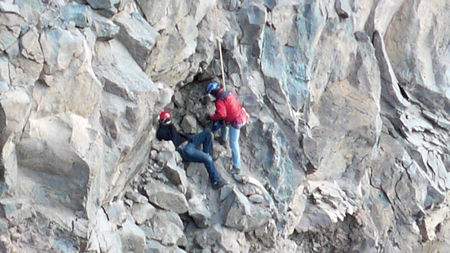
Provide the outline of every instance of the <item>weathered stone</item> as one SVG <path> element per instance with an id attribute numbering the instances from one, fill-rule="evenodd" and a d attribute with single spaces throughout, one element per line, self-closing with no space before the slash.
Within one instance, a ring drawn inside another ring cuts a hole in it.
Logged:
<path id="1" fill-rule="evenodd" d="M 265 202 L 264 201 L 264 197 L 262 195 L 256 194 L 252 194 L 254 195 L 249 196 L 249 200 L 252 202 L 257 204 Z"/>
<path id="2" fill-rule="evenodd" d="M 78 209 L 82 206 L 86 192 L 86 185 L 88 182 L 90 154 L 95 155 L 94 145 L 89 149 L 85 144 L 95 142 L 96 136 L 95 132 L 90 130 L 88 122 L 83 118 L 74 114 L 69 113 L 62 114 L 57 117 L 47 117 L 30 121 L 21 140 L 15 147 L 18 169 L 17 173 L 21 175 L 21 184 L 17 186 L 24 193 L 32 196 L 34 203 L 52 203 Z M 52 177 L 52 180 L 33 181 L 33 179 L 37 174 L 44 178 Z M 58 132 L 57 138 L 53 133 Z M 27 185 L 22 183 L 27 181 Z"/>
<path id="3" fill-rule="evenodd" d="M 207 0 L 131 1 L 105 0 L 73 1 L 7 0 L 0 2 L 0 168 L 1 215 L 7 217 L 0 225 L 0 251 L 33 252 L 37 248 L 45 252 L 138 252 L 308 252 L 312 251 L 399 252 L 445 251 L 448 247 L 448 205 L 450 182 L 449 128 L 450 92 L 448 83 L 449 7 L 445 0 L 411 1 L 322 1 L 211 1 Z M 206 83 L 223 78 L 226 90 L 235 94 L 251 116 L 251 123 L 241 129 L 239 141 L 243 170 L 239 178 L 228 175 L 232 152 L 214 142 L 214 148 L 221 155 L 214 165 L 230 184 L 218 191 L 211 189 L 206 170 L 201 163 L 191 163 L 187 168 L 188 178 L 183 173 L 180 156 L 171 142 L 155 140 L 158 114 L 163 109 L 174 110 L 176 128 L 197 132 L 210 127 L 204 115 L 214 113 L 213 99 L 203 97 Z M 154 181 L 160 178 L 158 201 L 184 214 L 150 208 L 143 196 L 124 196 L 124 189 L 137 189 L 146 194 L 145 185 Z M 120 237 L 124 216 L 130 219 L 130 244 L 127 236 Z M 130 213 L 150 240 L 144 246 L 142 233 L 136 231 Z M 209 227 L 202 231 L 194 223 Z M 182 122 L 189 117 L 199 122 Z M 123 201 L 123 207 L 113 207 Z"/>
<path id="4" fill-rule="evenodd" d="M 347 0 L 336 0 L 335 5 L 336 11 L 339 16 L 343 18 L 347 18 L 349 17 L 349 13 L 351 12 L 349 4 Z"/>
<path id="5" fill-rule="evenodd" d="M 191 115 L 186 115 L 183 119 L 181 123 L 181 127 L 185 133 L 196 133 L 197 131 L 198 125 L 197 127 L 197 122 L 196 118 Z"/>
<path id="6" fill-rule="evenodd" d="M 269 248 L 271 248 L 276 242 L 278 234 L 278 230 L 277 230 L 275 222 L 271 219 L 267 225 L 261 227 L 255 230 L 255 235 L 262 243 L 264 245 Z"/>
<path id="7" fill-rule="evenodd" d="M 299 223 L 303 215 L 306 203 L 306 194 L 304 194 L 304 186 L 301 186 L 297 188 L 297 189 L 292 200 L 289 204 L 289 208 L 288 215 L 286 215 L 286 220 L 287 220 L 285 228 L 285 231 L 280 231 L 288 235 L 292 234 L 293 233 L 295 228 Z"/>
<path id="8" fill-rule="evenodd" d="M 233 191 L 234 199 L 234 203 L 232 203 L 230 208 L 226 216 L 225 225 L 231 228 L 235 228 L 241 231 L 250 231 L 255 229 L 263 225 L 268 222 L 271 216 L 270 211 L 267 209 L 252 205 L 244 195 L 238 190 L 234 189 Z"/>
<path id="9" fill-rule="evenodd" d="M 93 229 L 89 239 L 88 249 L 94 251 L 108 251 L 108 249 L 112 249 L 122 250 L 122 243 L 120 234 L 116 230 L 116 226 L 111 223 L 109 223 L 106 215 L 101 208 L 99 209 L 95 216 L 96 222 Z"/>
<path id="10" fill-rule="evenodd" d="M 39 42 L 39 34 L 36 28 L 34 27 L 24 34 L 21 40 L 22 42 L 22 48 L 23 46 L 21 53 L 24 57 L 35 62 L 39 64 L 43 64 L 44 60 L 44 58 Z"/>
<path id="11" fill-rule="evenodd" d="M 153 217 L 156 211 L 154 207 L 151 204 L 147 203 L 137 203 L 132 206 L 132 208 L 131 212 L 134 219 L 138 225 L 145 223 L 145 222 Z"/>
<path id="12" fill-rule="evenodd" d="M 161 208 L 172 211 L 178 213 L 184 213 L 189 210 L 188 203 L 184 195 L 178 191 L 166 185 L 154 180 L 151 181 L 144 186 L 144 190 L 149 200 L 152 204 L 156 205 Z"/>
<path id="13" fill-rule="evenodd" d="M 116 5 L 120 3 L 120 0 L 87 0 L 87 1 L 92 8 L 98 10 L 101 14 L 106 16 L 107 17 L 111 17 L 115 14 L 117 13 Z"/>
<path id="14" fill-rule="evenodd" d="M 159 152 L 156 157 L 156 162 L 162 166 L 162 169 L 166 167 L 171 166 L 173 167 L 176 166 L 177 156 L 177 152 L 175 151 L 168 151 L 166 150 Z M 169 146 L 171 146 L 174 150 L 174 146 L 171 141 Z M 170 142 L 164 141 L 167 144 Z"/>
<path id="15" fill-rule="evenodd" d="M 326 227 L 333 223 L 335 223 L 344 219 L 347 213 L 351 214 L 358 208 L 351 203 L 353 202 L 348 200 L 346 195 L 338 185 L 326 182 L 313 181 L 315 182 L 308 182 L 307 189 L 311 203 L 308 202 L 300 222 L 296 228 L 297 231 L 305 231 L 319 229 L 322 227 Z M 321 216 L 316 214 L 321 213 Z"/>
<path id="16" fill-rule="evenodd" d="M 129 14 L 124 12 L 122 12 L 114 17 L 114 21 L 120 26 L 120 30 L 118 38 L 126 47 L 140 67 L 145 70 L 147 65 L 149 56 L 159 34 L 156 30 L 147 23 L 145 21 L 142 16 L 138 13 Z"/>
<path id="17" fill-rule="evenodd" d="M 158 242 L 154 240 L 149 240 L 151 241 L 147 241 L 146 246 L 144 252 L 164 253 L 182 253 L 187 252 L 175 246 L 169 247 L 167 247 Z"/>
<path id="18" fill-rule="evenodd" d="M 194 239 L 197 244 L 203 249 L 207 248 L 216 244 L 220 237 L 220 232 L 216 230 L 211 228 L 211 229 L 200 230 L 198 233 L 197 232 Z"/>
<path id="19" fill-rule="evenodd" d="M 144 196 L 138 192 L 136 191 L 130 190 L 125 193 L 125 197 L 133 201 L 133 202 L 142 204 L 148 202 L 148 199 Z"/>
<path id="20" fill-rule="evenodd" d="M 4 8 L 8 6 L 12 8 L 11 12 L 2 12 L 0 16 L 0 22 L 3 24 L 0 27 L 0 50 L 4 51 L 10 47 L 15 43 L 16 43 L 18 38 L 19 38 L 21 26 L 25 24 L 23 18 L 15 12 L 15 5 L 9 5 L 5 3 L 1 6 Z"/>
<path id="21" fill-rule="evenodd" d="M 8 61 L 7 57 L 3 56 L 1 57 L 0 58 L 0 92 L 6 91 L 8 88 L 10 82 L 9 77 L 9 72 Z"/>
<path id="22" fill-rule="evenodd" d="M 188 5 L 188 1 L 175 1 L 173 0 L 161 2 L 159 1 L 151 1 L 137 0 L 138 3 L 142 9 L 148 22 L 158 30 L 159 30 L 173 26 L 189 13 Z"/>
<path id="23" fill-rule="evenodd" d="M 100 101 L 101 89 L 101 85 L 97 78 L 92 71 L 90 59 L 92 52 L 87 48 L 82 35 L 78 32 L 71 32 L 60 29 L 53 29 L 46 32 L 40 36 L 40 40 L 45 61 L 42 79 L 50 89 L 45 91 L 47 96 L 41 98 L 37 97 L 40 101 L 41 108 L 41 113 L 60 112 L 67 110 L 72 111 L 82 116 L 88 117 L 93 114 Z M 67 80 L 67 75 L 73 75 L 75 78 Z M 84 101 L 84 103 L 79 103 L 79 101 Z"/>
<path id="24" fill-rule="evenodd" d="M 4 134 L 8 134 L 16 131 L 22 129 L 26 125 L 26 120 L 30 113 L 32 99 L 31 99 L 26 90 L 18 88 L 19 89 L 2 92 L 1 97 L 1 104 L 3 111 L 4 109 L 6 124 L 6 129 L 3 129 Z"/>
<path id="25" fill-rule="evenodd" d="M 183 228 L 183 224 L 180 218 L 177 214 L 173 212 L 163 211 L 157 211 L 153 217 L 150 222 L 150 226 L 144 227 L 147 237 L 151 238 L 159 242 L 165 246 L 174 246 L 178 245 L 182 241 L 184 237 Z"/>
<path id="26" fill-rule="evenodd" d="M 103 209 L 104 209 L 109 221 L 113 224 L 120 225 L 122 225 L 127 220 L 128 216 L 127 210 L 123 202 L 121 201 L 118 201 L 114 202 L 104 206 Z"/>
<path id="27" fill-rule="evenodd" d="M 247 31 L 242 35 L 241 42 L 243 44 L 252 44 L 256 42 L 262 34 L 263 30 L 266 20 L 266 12 L 264 7 L 262 6 L 254 4 L 249 4 L 243 6 L 242 10 L 238 13 L 239 23 L 243 31 Z"/>
<path id="28" fill-rule="evenodd" d="M 175 160 L 169 160 L 164 168 L 164 173 L 169 179 L 173 184 L 178 185 L 184 189 L 184 190 L 181 192 L 186 193 L 188 182 L 185 171 L 176 164 L 175 165 Z"/>
<path id="29" fill-rule="evenodd" d="M 91 14 L 91 10 L 88 5 L 84 5 L 73 3 L 65 6 L 63 10 L 64 16 L 66 22 L 73 22 L 75 26 L 82 28 L 85 28 L 90 26 L 92 21 Z"/>
<path id="30" fill-rule="evenodd" d="M 211 221 L 212 215 L 211 213 L 205 205 L 202 200 L 204 200 L 197 194 L 193 194 L 193 196 L 189 199 L 188 204 L 189 202 L 189 209 L 188 213 L 193 219 L 196 225 L 200 228 L 205 228 L 211 225 Z"/>
<path id="31" fill-rule="evenodd" d="M 159 91 L 159 95 L 157 103 L 155 107 L 158 108 L 162 109 L 168 104 L 172 101 L 172 97 L 174 97 L 174 90 L 162 83 L 158 82 L 155 83 Z"/>
<path id="32" fill-rule="evenodd" d="M 8 73 L 8 84 L 15 86 L 20 86 L 25 87 L 36 82 L 39 78 L 42 72 L 44 65 L 44 58 L 42 49 L 39 40 L 40 35 L 38 30 L 34 27 L 31 28 L 23 32 L 24 33 L 21 37 L 16 46 L 18 46 L 20 42 L 21 47 L 19 47 L 12 46 L 10 51 L 8 48 L 8 54 L 12 55 L 16 55 L 19 59 L 11 59 L 9 66 Z"/>
<path id="33" fill-rule="evenodd" d="M 144 250 L 146 243 L 146 236 L 143 230 L 141 229 L 135 224 L 130 220 L 127 220 L 123 225 L 121 230 L 119 231 L 120 235 L 120 238 L 122 242 L 122 251 L 125 252 L 130 252 L 128 251 L 137 252 L 144 252 Z"/>
<path id="34" fill-rule="evenodd" d="M 20 14 L 20 10 L 18 5 L 17 7 L 17 5 L 7 1 L 5 1 L 0 3 L 0 11 L 6 13 L 11 13 Z"/>
<path id="35" fill-rule="evenodd" d="M 3 200 L 1 204 L 2 204 L 2 213 L 3 211 L 5 217 L 11 225 L 12 225 L 16 226 L 24 221 L 24 220 L 32 217 L 32 209 L 31 207 L 27 205 L 23 205 L 22 203 L 16 203 L 10 200 Z"/>
<path id="36" fill-rule="evenodd" d="M 175 152 L 175 147 L 173 143 L 174 142 L 168 141 L 163 141 L 165 140 L 160 141 L 156 139 L 155 138 L 152 142 L 152 148 L 158 151 L 164 151 Z"/>
<path id="37" fill-rule="evenodd" d="M 223 250 L 223 251 L 236 252 L 242 251 L 245 252 L 249 252 L 250 250 L 250 245 L 244 242 L 246 241 L 244 233 L 239 233 L 238 231 L 224 227 L 222 227 L 214 226 L 213 229 L 212 234 L 218 234 L 219 237 L 215 246 L 216 247 Z"/>
<path id="38" fill-rule="evenodd" d="M 120 26 L 117 25 L 112 21 L 101 16 L 97 15 L 93 15 L 92 28 L 95 33 L 96 37 L 100 40 L 108 40 L 112 39 L 116 37 L 120 30 Z"/>

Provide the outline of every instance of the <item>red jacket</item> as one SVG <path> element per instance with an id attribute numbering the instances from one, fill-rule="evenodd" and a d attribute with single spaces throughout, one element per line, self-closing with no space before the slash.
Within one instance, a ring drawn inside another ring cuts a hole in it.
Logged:
<path id="1" fill-rule="evenodd" d="M 216 97 L 217 98 L 215 103 L 216 109 L 216 111 L 214 115 L 210 116 L 211 121 L 218 121 L 223 120 L 227 123 L 229 124 L 233 124 L 233 121 L 240 115 L 242 111 L 242 107 L 239 102 L 236 96 L 237 95 L 232 94 L 228 95 L 225 100 L 220 99 L 220 95 L 224 92 L 223 89 L 220 89 L 217 94 Z"/>

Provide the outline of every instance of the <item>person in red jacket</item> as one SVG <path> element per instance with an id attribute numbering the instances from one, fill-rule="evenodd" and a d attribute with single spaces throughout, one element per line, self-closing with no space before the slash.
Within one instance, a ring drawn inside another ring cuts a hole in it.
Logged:
<path id="1" fill-rule="evenodd" d="M 233 168 L 231 172 L 233 174 L 239 174 L 241 166 L 240 151 L 239 142 L 240 128 L 246 124 L 248 120 L 248 115 L 240 104 L 236 96 L 227 91 L 224 91 L 217 82 L 212 82 L 207 85 L 206 93 L 213 95 L 216 99 L 215 103 L 216 109 L 215 114 L 208 116 L 209 120 L 219 123 L 223 122 L 224 123 L 221 129 L 222 133 L 222 140 L 226 141 L 229 128 L 230 140 L 230 145 L 232 153 Z"/>

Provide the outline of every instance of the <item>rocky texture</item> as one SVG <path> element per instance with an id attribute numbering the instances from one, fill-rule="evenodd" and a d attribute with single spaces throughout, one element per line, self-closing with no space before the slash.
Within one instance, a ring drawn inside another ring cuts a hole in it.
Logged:
<path id="1" fill-rule="evenodd" d="M 392 1 L 378 0 L 294 1 L 272 0 L 164 1 L 148 0 L 29 1 L 8 0 L 0 2 L 0 252 L 395 252 L 446 252 L 450 245 L 450 154 L 449 150 L 450 110 L 450 39 L 449 2 L 441 0 Z M 233 178 L 228 172 L 231 156 L 229 147 L 214 143 L 215 150 L 220 156 L 215 165 L 229 184 L 217 192 L 211 188 L 204 166 L 196 163 L 184 164 L 172 143 L 154 140 L 158 113 L 164 108 L 172 110 L 175 125 L 186 132 L 196 133 L 210 126 L 204 117 L 215 110 L 211 98 L 203 96 L 204 87 L 211 79 L 222 80 L 217 39 L 221 43 L 227 91 L 234 91 L 251 116 L 251 123 L 241 130 L 242 175 Z"/>

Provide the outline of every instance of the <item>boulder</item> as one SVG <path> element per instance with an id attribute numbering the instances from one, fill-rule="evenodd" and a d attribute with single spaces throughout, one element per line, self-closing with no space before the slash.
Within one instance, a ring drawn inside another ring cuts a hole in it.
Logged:
<path id="1" fill-rule="evenodd" d="M 197 133 L 198 125 L 197 126 L 197 121 L 195 117 L 191 115 L 186 115 L 183 119 L 181 123 L 181 129 L 183 129 L 183 132 L 188 133 Z"/>
<path id="2" fill-rule="evenodd" d="M 2 2 L 0 7 L 1 9 L 0 22 L 2 25 L 0 28 L 0 50 L 5 51 L 16 43 L 21 31 L 21 27 L 25 25 L 26 23 L 19 10 L 18 6 L 14 4 L 7 2 Z"/>
<path id="3" fill-rule="evenodd" d="M 188 203 L 184 195 L 179 191 L 174 189 L 168 185 L 166 185 L 155 180 L 152 180 L 144 186 L 144 191 L 147 197 L 151 203 L 157 206 L 166 210 L 172 211 L 179 214 L 187 212 L 189 209 Z"/>
<path id="4" fill-rule="evenodd" d="M 168 247 L 163 245 L 157 241 L 153 240 L 149 240 L 146 244 L 145 250 L 144 252 L 164 253 L 183 253 L 187 252 L 183 250 L 178 247 L 174 246 Z"/>
<path id="5" fill-rule="evenodd" d="M 90 26 L 92 21 L 91 14 L 91 9 L 86 5 L 72 3 L 64 6 L 63 12 L 65 21 L 69 23 L 73 23 L 76 27 L 83 28 L 89 27 Z"/>
<path id="6" fill-rule="evenodd" d="M 205 228 L 210 226 L 211 224 L 212 213 L 211 212 L 208 208 L 203 201 L 202 195 L 196 194 L 192 194 L 193 196 L 189 199 L 188 204 L 189 202 L 189 209 L 188 213 L 190 217 L 192 217 L 196 225 L 200 228 Z"/>
<path id="7" fill-rule="evenodd" d="M 131 200 L 135 203 L 144 204 L 148 202 L 148 199 L 144 196 L 138 192 L 134 190 L 129 190 L 125 192 L 125 197 Z"/>
<path id="8" fill-rule="evenodd" d="M 350 16 L 351 10 L 349 4 L 347 0 L 338 0 L 335 2 L 335 6 L 337 14 L 342 18 L 347 18 Z"/>
<path id="9" fill-rule="evenodd" d="M 122 42 L 142 69 L 145 70 L 148 63 L 148 59 L 151 52 L 156 42 L 156 40 L 159 36 L 159 34 L 153 27 L 149 25 L 139 13 L 135 13 L 129 14 L 125 12 L 121 12 L 114 17 L 114 21 L 120 26 L 120 31 L 118 35 L 118 39 Z"/>
<path id="10" fill-rule="evenodd" d="M 167 177 L 174 185 L 179 185 L 177 186 L 181 187 L 183 193 L 186 193 L 188 185 L 188 181 L 186 176 L 186 172 L 176 164 L 175 164 L 173 158 L 172 160 L 168 161 L 163 171 L 164 173 Z"/>
<path id="11" fill-rule="evenodd" d="M 110 223 L 120 226 L 121 225 L 126 221 L 128 217 L 128 213 L 123 201 L 116 201 L 103 206 L 103 207 Z"/>
<path id="12" fill-rule="evenodd" d="M 265 247 L 271 248 L 275 245 L 276 245 L 278 235 L 278 231 L 274 220 L 270 220 L 265 226 L 262 226 L 256 229 L 254 233 L 256 238 L 258 238 Z"/>
<path id="13" fill-rule="evenodd" d="M 309 181 L 306 185 L 306 189 L 309 201 L 306 203 L 305 210 L 299 224 L 296 228 L 297 231 L 302 232 L 312 230 L 316 230 L 330 225 L 339 221 L 343 221 L 347 214 L 353 214 L 357 209 L 357 207 L 353 201 L 347 197 L 346 193 L 336 183 L 332 183 L 325 181 Z"/>
<path id="14" fill-rule="evenodd" d="M 152 218 L 156 212 L 156 209 L 151 204 L 147 203 L 137 203 L 132 205 L 131 213 L 136 223 L 136 224 L 140 225 L 144 223 L 148 220 Z"/>
<path id="15" fill-rule="evenodd" d="M 185 236 L 183 232 L 184 227 L 181 219 L 176 213 L 162 210 L 158 210 L 150 221 L 148 226 L 142 226 L 148 238 L 150 238 L 157 241 L 163 245 L 170 247 L 183 244 L 184 239 L 185 241 Z"/>
<path id="16" fill-rule="evenodd" d="M 91 234 L 89 236 L 89 240 L 87 246 L 87 250 L 102 252 L 106 252 L 110 249 L 114 249 L 121 250 L 123 246 L 121 238 L 116 226 L 111 223 L 109 223 L 106 215 L 102 209 L 98 209 L 95 218 L 96 222 L 93 226 Z"/>
<path id="17" fill-rule="evenodd" d="M 109 40 L 115 38 L 118 34 L 120 30 L 120 26 L 117 25 L 112 21 L 99 15 L 92 14 L 93 18 L 91 29 L 94 31 L 97 39 L 102 40 Z"/>
<path id="18" fill-rule="evenodd" d="M 255 4 L 244 4 L 242 8 L 238 13 L 239 24 L 242 30 L 247 32 L 242 34 L 241 43 L 244 44 L 251 45 L 259 40 L 266 22 L 266 11 L 264 6 Z"/>
<path id="19" fill-rule="evenodd" d="M 238 190 L 235 187 L 232 194 L 226 198 L 235 199 L 232 203 L 226 216 L 225 222 L 225 226 L 247 232 L 255 229 L 264 225 L 269 221 L 271 217 L 271 213 L 270 208 L 264 208 L 251 204 L 249 200 Z"/>
<path id="20" fill-rule="evenodd" d="M 146 236 L 143 230 L 138 227 L 135 223 L 130 220 L 127 220 L 123 225 L 121 230 L 119 231 L 122 244 L 122 251 L 125 252 L 137 252 L 141 253 L 144 252 L 145 247 L 146 243 Z"/>
<path id="21" fill-rule="evenodd" d="M 202 249 L 206 249 L 209 247 L 216 245 L 220 237 L 220 233 L 221 232 L 216 229 L 212 228 L 208 229 L 201 230 L 195 234 L 194 240 L 196 244 L 198 244 Z"/>
<path id="22" fill-rule="evenodd" d="M 116 5 L 120 3 L 120 0 L 87 0 L 88 4 L 94 9 L 98 11 L 103 15 L 107 17 L 111 17 L 115 14 L 117 13 Z"/>

